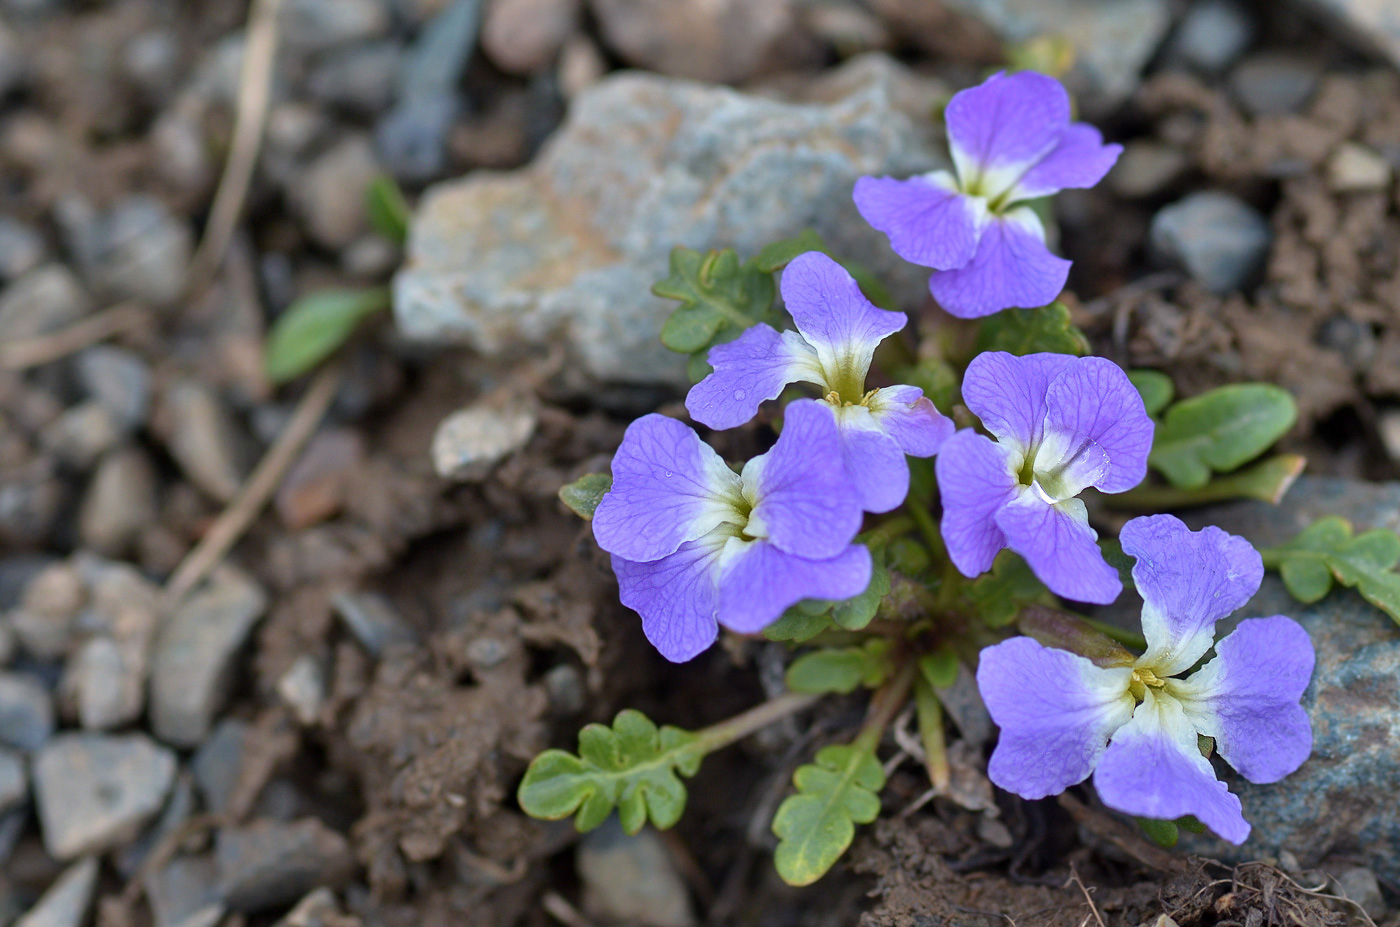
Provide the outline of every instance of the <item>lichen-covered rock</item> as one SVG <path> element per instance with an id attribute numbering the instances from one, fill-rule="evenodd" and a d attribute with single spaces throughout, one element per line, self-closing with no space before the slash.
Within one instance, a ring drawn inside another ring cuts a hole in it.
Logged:
<path id="1" fill-rule="evenodd" d="M 861 57 L 809 89 L 807 103 L 787 102 L 654 75 L 622 74 L 599 83 L 574 100 L 569 120 L 531 167 L 510 173 L 480 173 L 430 189 L 413 221 L 407 263 L 395 280 L 394 307 L 399 328 L 408 338 L 426 343 L 460 342 L 487 353 L 527 349 L 559 337 L 592 377 L 635 383 L 683 383 L 683 359 L 665 350 L 657 340 L 662 323 L 675 304 L 650 294 L 651 284 L 666 276 L 668 252 L 677 244 L 703 249 L 733 246 L 746 257 L 768 243 L 814 227 L 837 253 L 874 269 L 908 308 L 923 300 L 928 271 L 897 260 L 882 236 L 860 220 L 850 197 L 854 181 L 864 173 L 906 175 L 947 166 L 931 115 L 941 90 L 884 56 Z"/>
<path id="2" fill-rule="evenodd" d="M 1239 618 L 1286 613 L 1301 622 L 1314 640 L 1318 665 L 1303 701 L 1314 726 L 1313 755 L 1296 773 L 1273 785 L 1251 785 L 1231 773 L 1226 780 L 1240 797 L 1253 833 L 1240 849 L 1214 839 L 1194 838 L 1182 843 L 1191 851 L 1222 859 L 1256 858 L 1288 848 L 1307 867 L 1330 855 L 1362 861 L 1383 880 L 1400 880 L 1400 805 L 1394 797 L 1400 792 L 1400 626 L 1353 591 L 1339 587 L 1321 601 L 1308 607 L 1293 600 L 1272 573 L 1257 596 L 1237 614 Z M 1263 547 L 1284 543 L 1320 517 L 1336 514 L 1350 519 L 1358 532 L 1377 527 L 1400 531 L 1400 484 L 1372 484 L 1330 479 L 1302 479 L 1279 506 L 1246 502 L 1190 514 L 1185 519 L 1195 528 L 1214 523 Z"/>

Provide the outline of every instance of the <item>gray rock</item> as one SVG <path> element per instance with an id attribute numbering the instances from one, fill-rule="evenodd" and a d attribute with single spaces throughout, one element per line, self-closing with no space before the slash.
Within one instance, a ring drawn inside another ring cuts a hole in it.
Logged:
<path id="1" fill-rule="evenodd" d="M 1313 95 L 1321 78 L 1321 66 L 1316 62 L 1283 52 L 1262 52 L 1246 58 L 1230 74 L 1230 88 L 1243 108 L 1253 116 L 1282 115 L 1299 111 Z"/>
<path id="2" fill-rule="evenodd" d="M 419 637 L 402 619 L 387 600 L 377 594 L 340 592 L 333 597 L 332 602 L 335 611 L 362 646 L 374 656 L 381 656 L 387 648 L 396 644 L 415 644 Z"/>
<path id="3" fill-rule="evenodd" d="M 667 74 L 712 82 L 740 82 L 757 73 L 778 40 L 795 29 L 794 3 L 784 0 L 756 3 L 751 0 L 711 0 L 705 3 L 676 4 L 667 0 L 592 0 L 591 5 L 604 42 L 629 64 Z"/>
<path id="4" fill-rule="evenodd" d="M 133 352 L 110 345 L 97 345 L 83 351 L 76 356 L 75 365 L 78 381 L 88 396 L 105 406 L 124 428 L 135 428 L 144 424 L 149 413 L 151 392 L 151 370 L 141 357 Z"/>
<path id="5" fill-rule="evenodd" d="M 1360 43 L 1366 48 L 1386 55 L 1394 65 L 1400 66 L 1400 9 L 1390 0 L 1302 0 L 1305 4 L 1323 13 L 1342 30 L 1349 39 Z"/>
<path id="6" fill-rule="evenodd" d="M 0 746 L 0 816 L 25 803 L 28 797 L 28 778 L 23 758 L 19 753 Z"/>
<path id="7" fill-rule="evenodd" d="M 11 283 L 0 294 L 0 340 L 27 338 L 48 333 L 75 322 L 92 309 L 94 304 L 78 279 L 64 264 L 48 263 L 33 269 Z"/>
<path id="8" fill-rule="evenodd" d="M 20 604 L 9 616 L 11 626 L 26 650 L 39 660 L 55 660 L 65 655 L 71 646 L 75 620 L 86 601 L 86 587 L 76 569 L 65 563 L 53 563 L 40 570 L 26 585 Z"/>
<path id="9" fill-rule="evenodd" d="M 1129 198 L 1144 198 L 1153 196 L 1163 191 L 1189 167 L 1189 160 L 1183 150 L 1167 144 L 1148 140 L 1134 140 L 1126 145 L 1122 154 L 1110 172 L 1107 179 L 1110 186 L 1116 193 Z"/>
<path id="10" fill-rule="evenodd" d="M 100 403 L 89 400 L 70 407 L 45 427 L 39 435 L 41 447 L 65 465 L 79 471 L 86 471 L 103 454 L 114 447 L 123 437 L 122 429 L 111 411 Z"/>
<path id="11" fill-rule="evenodd" d="M 266 608 L 267 598 L 263 589 L 250 579 L 229 569 L 214 576 L 208 585 L 191 595 L 159 630 L 151 672 L 151 726 L 159 738 L 176 746 L 191 747 L 203 741 L 227 695 L 236 656 Z"/>
<path id="12" fill-rule="evenodd" d="M 390 10 L 382 0 L 286 0 L 280 8 L 280 29 L 281 39 L 289 49 L 303 53 L 316 52 L 380 37 L 386 34 L 391 26 Z"/>
<path id="13" fill-rule="evenodd" d="M 142 871 L 142 867 L 155 849 L 172 834 L 184 827 L 198 807 L 192 777 L 181 771 L 177 775 L 169 797 L 155 822 L 144 829 L 136 839 L 123 845 L 109 856 L 118 873 L 125 878 L 136 878 Z"/>
<path id="14" fill-rule="evenodd" d="M 1358 904 L 1373 921 L 1378 921 L 1384 918 L 1388 910 L 1376 875 L 1370 870 L 1364 867 L 1353 867 L 1343 871 L 1336 876 L 1337 886 L 1346 897 Z"/>
<path id="15" fill-rule="evenodd" d="M 558 714 L 567 716 L 577 714 L 585 708 L 587 695 L 582 674 L 572 665 L 565 663 L 554 667 L 545 673 L 543 680 L 549 696 L 551 708 Z"/>
<path id="16" fill-rule="evenodd" d="M 312 97 L 324 103 L 339 107 L 356 114 L 373 115 L 386 108 L 393 100 L 395 78 L 400 69 L 403 48 L 397 41 L 380 41 L 335 51 L 317 64 L 308 80 L 308 88 Z"/>
<path id="17" fill-rule="evenodd" d="M 216 840 L 220 892 L 232 910 L 251 913 L 292 904 L 317 887 L 338 887 L 348 881 L 355 867 L 349 844 L 342 835 L 312 817 L 288 823 L 263 819 L 242 827 L 220 828 Z"/>
<path id="18" fill-rule="evenodd" d="M 171 384 L 163 396 L 161 430 L 171 455 L 192 483 L 221 503 L 230 501 L 238 491 L 249 466 L 244 439 L 220 396 L 206 385 L 196 380 L 180 380 Z"/>
<path id="19" fill-rule="evenodd" d="M 1393 173 L 1390 163 L 1374 149 L 1358 143 L 1349 141 L 1341 144 L 1329 158 L 1326 167 L 1329 188 L 1340 193 L 1384 190 L 1389 186 Z"/>
<path id="20" fill-rule="evenodd" d="M 1317 667 L 1302 702 L 1313 723 L 1313 754 L 1299 770 L 1276 784 L 1255 786 L 1227 773 L 1230 788 L 1241 797 L 1245 817 L 1254 827 L 1248 842 L 1237 848 L 1214 839 L 1194 838 L 1184 844 L 1193 852 L 1228 860 L 1254 859 L 1286 849 L 1295 853 L 1305 869 L 1334 853 L 1362 862 L 1383 880 L 1400 880 L 1400 861 L 1393 849 L 1400 844 L 1400 805 L 1392 799 L 1400 785 L 1400 689 L 1400 626 L 1350 590 L 1338 588 L 1317 604 L 1303 605 L 1293 600 L 1271 573 L 1256 597 L 1236 614 L 1240 617 L 1283 614 L 1296 618 L 1310 633 L 1317 653 Z M 1283 544 L 1321 516 L 1338 514 L 1351 520 L 1358 532 L 1375 527 L 1400 531 L 1400 484 L 1369 484 L 1333 479 L 1301 478 L 1279 506 L 1248 502 L 1191 513 L 1184 519 L 1194 527 L 1214 523 L 1263 547 Z"/>
<path id="21" fill-rule="evenodd" d="M 9 216 L 0 216 L 0 281 L 15 279 L 39 265 L 46 258 L 47 247 L 42 235 L 31 227 Z"/>
<path id="22" fill-rule="evenodd" d="M 19 17 L 27 17 L 43 15 L 53 11 L 63 0 L 0 0 L 0 8 Z"/>
<path id="23" fill-rule="evenodd" d="M 651 284 L 666 276 L 669 250 L 678 243 L 697 248 L 734 247 L 747 257 L 768 243 L 814 227 L 837 252 L 872 268 L 909 309 L 926 299 L 927 272 L 896 259 L 884 238 L 861 220 L 851 200 L 852 185 L 861 174 L 908 175 L 947 166 L 926 108 L 932 105 L 929 85 L 883 55 L 855 59 L 810 89 L 824 104 L 782 102 L 653 75 L 623 74 L 602 81 L 574 100 L 569 119 L 532 167 L 508 174 L 481 173 L 430 189 L 413 222 L 407 265 L 395 278 L 395 313 L 401 333 L 422 343 L 464 342 L 487 353 L 527 349 L 561 337 L 589 374 L 605 380 L 684 384 L 683 360 L 660 346 L 658 331 L 675 304 L 650 295 Z"/>
<path id="24" fill-rule="evenodd" d="M 157 522 L 157 509 L 155 472 L 149 455 L 139 447 L 131 446 L 119 449 L 103 458 L 96 470 L 80 506 L 78 517 L 79 535 L 85 546 L 104 555 L 118 557 L 127 553 L 143 529 Z"/>
<path id="25" fill-rule="evenodd" d="M 577 30 L 581 11 L 581 0 L 496 0 L 488 6 L 482 30 L 482 49 L 494 64 L 507 74 L 528 75 L 548 67 L 559 53 L 565 42 Z"/>
<path id="26" fill-rule="evenodd" d="M 431 443 L 431 455 L 436 472 L 443 477 L 465 482 L 480 481 L 486 478 L 496 465 L 525 446 L 534 432 L 537 422 L 537 413 L 531 405 L 520 403 L 510 404 L 503 407 L 481 403 L 451 414 L 439 424 Z"/>
<path id="27" fill-rule="evenodd" d="M 139 34 L 126 43 L 122 51 L 122 73 L 152 99 L 166 100 L 178 85 L 180 76 L 181 56 L 180 39 L 171 29 L 156 29 Z"/>
<path id="28" fill-rule="evenodd" d="M 292 204 L 312 238 L 325 247 L 338 250 L 352 243 L 367 227 L 364 203 L 364 193 L 369 184 L 380 172 L 371 143 L 364 135 L 352 135 L 317 158 L 310 164 L 298 185 L 291 190 Z"/>
<path id="29" fill-rule="evenodd" d="M 318 927 L 345 923 L 346 919 L 337 900 L 334 892 L 327 888 L 322 887 L 314 890 L 301 899 L 285 916 L 274 924 L 274 927 Z"/>
<path id="30" fill-rule="evenodd" d="M 63 872 L 31 909 L 15 922 L 14 927 L 80 927 L 85 919 L 96 889 L 99 867 L 97 858 L 89 857 L 75 864 Z"/>
<path id="31" fill-rule="evenodd" d="M 1102 113 L 1126 99 L 1137 88 L 1142 71 L 1167 33 L 1172 18 L 1167 0 L 944 0 L 943 6 L 972 15 L 992 28 L 1004 42 L 1023 42 L 1045 34 L 1063 36 L 1073 44 L 1076 62 L 1066 82 L 1080 98 L 1081 105 L 1090 113 Z"/>
<path id="32" fill-rule="evenodd" d="M 0 22 L 0 99 L 23 82 L 26 76 L 27 64 L 18 39 L 5 23 Z M 0 279 L 6 276 L 0 272 Z"/>
<path id="33" fill-rule="evenodd" d="M 1254 208 L 1232 195 L 1216 191 L 1196 192 L 1160 210 L 1152 220 L 1149 240 L 1159 256 L 1182 267 L 1199 283 L 1212 292 L 1225 293 L 1248 285 L 1260 269 L 1272 242 L 1272 234 L 1268 221 Z"/>
<path id="34" fill-rule="evenodd" d="M 0 672 L 0 742 L 24 750 L 36 750 L 54 734 L 55 718 L 52 699 L 47 689 L 29 676 L 8 672 Z"/>
<path id="35" fill-rule="evenodd" d="M 145 878 L 144 885 L 154 918 L 155 927 L 187 927 L 190 920 L 211 905 L 222 908 L 217 889 L 217 867 L 211 854 L 193 856 L 179 856 Z"/>
<path id="36" fill-rule="evenodd" d="M 7 666 L 13 659 L 19 647 L 18 638 L 8 617 L 0 612 L 0 667 Z"/>
<path id="37" fill-rule="evenodd" d="M 1255 25 L 1248 11 L 1234 0 L 1201 0 L 1192 6 L 1177 28 L 1168 46 L 1167 55 L 1169 60 L 1179 61 L 1208 74 L 1218 74 L 1229 68 L 1247 48 L 1255 37 Z"/>
<path id="38" fill-rule="evenodd" d="M 246 722 L 233 718 L 229 718 L 220 722 L 196 752 L 191 762 L 191 769 L 205 805 L 212 813 L 223 814 L 238 784 L 248 727 Z"/>
<path id="39" fill-rule="evenodd" d="M 194 247 L 193 234 L 184 220 L 172 214 L 161 200 L 144 194 L 134 194 L 119 200 L 106 212 L 94 215 L 83 204 L 70 202 L 59 215 L 85 278 L 94 290 L 117 299 L 131 298 L 158 306 L 169 305 L 179 298 L 185 286 L 187 269 Z"/>
<path id="40" fill-rule="evenodd" d="M 583 886 L 585 911 L 599 920 L 640 924 L 646 927 L 695 927 L 697 920 L 683 881 L 659 836 L 653 830 L 645 829 L 634 836 L 627 836 L 614 818 L 581 838 L 576 855 L 576 867 Z"/>
<path id="41" fill-rule="evenodd" d="M 175 779 L 176 756 L 141 734 L 116 736 L 85 733 L 66 733 L 53 738 L 35 755 L 32 769 L 34 788 L 45 847 L 54 858 L 68 860 L 84 854 L 99 853 L 130 840 L 159 812 Z"/>
<path id="42" fill-rule="evenodd" d="M 278 695 L 291 710 L 298 722 L 305 726 L 312 726 L 318 721 L 326 696 L 326 686 L 325 671 L 320 661 L 310 655 L 303 654 L 296 659 L 291 666 L 278 680 L 275 687 Z"/>

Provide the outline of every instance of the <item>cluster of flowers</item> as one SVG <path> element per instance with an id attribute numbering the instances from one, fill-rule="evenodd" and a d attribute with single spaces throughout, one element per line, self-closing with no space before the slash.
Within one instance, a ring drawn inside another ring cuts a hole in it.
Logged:
<path id="1" fill-rule="evenodd" d="M 687 661 L 714 643 L 720 625 L 742 633 L 759 632 L 804 599 L 842 600 L 861 594 L 872 579 L 871 553 L 855 541 L 865 513 L 886 513 L 904 503 L 911 483 L 907 457 L 936 457 L 944 545 L 953 564 L 968 578 L 986 572 L 1004 547 L 1017 552 L 1052 592 L 1076 602 L 1111 603 L 1122 590 L 1119 574 L 1103 557 L 1079 494 L 1087 487 L 1122 493 L 1144 480 L 1154 430 L 1141 398 L 1122 370 L 1105 358 L 985 352 L 967 366 L 961 398 L 989 434 L 955 427 L 916 386 L 866 387 L 876 346 L 906 325 L 906 315 L 876 308 L 840 264 L 815 251 L 793 259 L 782 274 L 781 293 L 795 332 L 759 324 L 708 352 L 713 372 L 691 389 L 685 404 L 694 420 L 714 430 L 739 427 L 795 382 L 815 386 L 818 396 L 787 403 L 776 445 L 735 472 L 684 423 L 654 413 L 632 423 L 613 462 L 613 485 L 594 513 L 594 537 L 611 556 L 623 603 L 640 614 L 647 638 L 671 661 Z M 1192 813 L 1226 839 L 1241 841 L 1249 833 L 1239 806 L 1197 748 L 1197 733 L 1214 737 L 1221 755 L 1254 782 L 1274 781 L 1296 768 L 1311 749 L 1310 728 L 1297 702 L 1312 672 L 1312 649 L 1300 625 L 1280 616 L 1247 622 L 1218 645 L 1216 658 L 1188 679 L 1177 679 L 1211 649 L 1214 623 L 1247 601 L 1261 580 L 1260 557 L 1248 544 L 1214 529 L 1194 534 L 1168 515 L 1130 521 L 1120 536 L 1146 604 L 1142 619 L 1150 648 L 1131 665 L 1099 666 L 1078 655 L 1017 637 L 985 650 L 977 678 L 1003 734 L 990 765 L 993 781 L 1030 799 L 1058 792 L 1092 774 L 1106 804 L 1161 820 Z M 1071 122 L 1068 96 L 1058 82 L 1037 73 L 997 76 L 952 98 L 945 117 L 956 170 L 906 179 L 864 177 L 854 189 L 857 208 L 906 260 L 934 268 L 929 289 L 945 310 L 965 318 L 1048 303 L 1061 292 L 1069 265 L 1046 248 L 1044 227 L 1026 201 L 1099 182 L 1120 153 L 1090 126 Z"/>

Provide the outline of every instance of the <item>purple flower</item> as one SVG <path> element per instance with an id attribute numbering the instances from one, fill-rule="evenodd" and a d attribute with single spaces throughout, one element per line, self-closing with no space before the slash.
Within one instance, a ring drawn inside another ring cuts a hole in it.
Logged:
<path id="1" fill-rule="evenodd" d="M 955 428 L 915 386 L 900 385 L 866 391 L 865 381 L 877 344 L 906 325 L 905 314 L 878 309 L 864 297 L 854 279 L 837 263 L 820 252 L 807 252 L 794 259 L 784 271 L 780 285 L 784 302 L 798 329 L 781 333 L 764 323 L 748 328 L 737 340 L 712 347 L 707 358 L 715 370 L 692 388 L 685 402 L 694 420 L 715 429 L 734 428 L 752 419 L 763 401 L 777 398 L 788 383 L 803 382 L 817 386 L 837 420 L 841 457 L 864 510 L 884 513 L 902 504 L 908 492 L 909 472 L 905 456 L 932 457 Z"/>
<path id="2" fill-rule="evenodd" d="M 1070 263 L 1047 250 L 1042 222 L 1025 202 L 1069 188 L 1093 187 L 1117 161 L 1122 146 L 1104 144 L 1098 130 L 1084 123 L 1071 123 L 1069 96 L 1055 79 L 1033 72 L 994 75 L 979 86 L 956 93 L 946 108 L 945 118 L 956 175 L 942 170 L 900 181 L 890 177 L 863 177 L 853 191 L 857 208 L 871 225 L 889 236 L 892 249 L 907 261 L 936 269 L 929 282 L 931 293 L 948 312 L 962 318 L 982 317 L 1010 307 L 1032 308 L 1051 303 L 1064 287 Z"/>
<path id="3" fill-rule="evenodd" d="M 1299 701 L 1311 678 L 1315 657 L 1307 632 L 1291 618 L 1280 616 L 1244 620 L 1215 646 L 1216 656 L 1190 677 L 1178 678 L 1206 654 L 1214 640 L 1214 623 L 1244 605 L 1258 588 L 1264 571 L 1259 554 L 1244 540 L 1213 527 L 1194 533 L 1172 515 L 1133 518 L 1120 532 L 1124 551 L 1137 558 L 1132 577 L 1145 602 L 1141 619 L 1149 649 L 1129 665 L 1100 666 L 1079 655 L 1046 647 L 1027 637 L 1014 638 L 982 651 L 977 677 L 979 688 L 1002 735 L 989 763 L 989 777 L 1001 787 L 1031 800 L 1058 793 L 1094 774 L 1094 784 L 1105 805 L 1126 813 L 1166 821 L 1192 814 L 1224 839 L 1240 845 L 1250 832 L 1238 798 L 1227 790 L 1198 748 L 1198 734 L 1214 738 L 1217 752 L 1251 783 L 1274 783 L 1297 769 L 1311 753 L 1311 724 Z"/>
<path id="4" fill-rule="evenodd" d="M 1056 594 L 1081 602 L 1110 603 L 1122 589 L 1117 572 L 1104 561 L 1079 493 L 1089 485 L 1109 494 L 1129 490 L 1144 478 L 1154 429 L 1140 396 L 1121 369 L 1104 358 L 1044 353 L 1018 357 L 999 351 L 978 355 L 967 368 L 962 386 L 963 399 L 997 441 L 966 429 L 950 437 L 935 462 L 943 509 L 942 532 L 951 560 L 966 577 L 988 571 L 996 554 L 1007 546 L 1022 556 L 1040 579 Z"/>
<path id="5" fill-rule="evenodd" d="M 737 475 L 686 425 L 655 413 L 631 423 L 612 464 L 614 483 L 596 510 L 592 528 L 600 546 L 611 553 L 622 603 L 641 614 L 645 635 L 668 660 L 686 661 L 713 644 L 720 623 L 736 631 L 753 634 L 779 618 L 785 609 L 805 598 L 842 600 L 862 593 L 871 581 L 872 561 L 867 547 L 851 543 L 862 522 L 862 511 L 840 464 L 840 446 L 833 416 L 812 400 L 799 400 L 787 405 L 783 433 L 769 453 L 751 459 Z"/>

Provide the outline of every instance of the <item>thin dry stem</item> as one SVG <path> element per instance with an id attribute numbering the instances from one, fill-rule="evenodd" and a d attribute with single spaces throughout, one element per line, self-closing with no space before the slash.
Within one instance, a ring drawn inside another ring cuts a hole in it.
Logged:
<path id="1" fill-rule="evenodd" d="M 0 369 L 22 370 L 56 361 L 91 345 L 126 331 L 139 329 L 151 324 L 153 318 L 149 310 L 133 302 L 121 302 L 67 327 L 51 333 L 12 341 L 0 346 Z"/>

